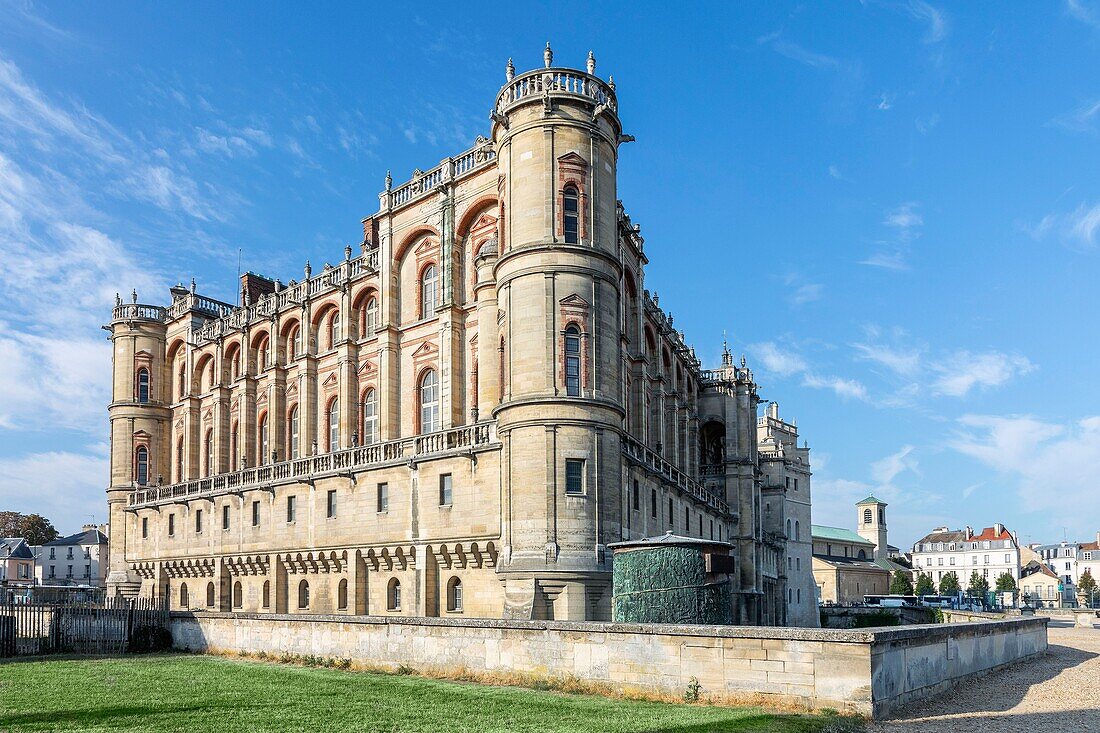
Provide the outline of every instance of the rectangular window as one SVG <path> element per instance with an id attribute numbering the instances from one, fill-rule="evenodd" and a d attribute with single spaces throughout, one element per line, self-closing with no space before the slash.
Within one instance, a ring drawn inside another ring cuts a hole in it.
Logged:
<path id="1" fill-rule="evenodd" d="M 287 523 L 292 523 L 295 521 L 296 505 L 296 496 L 287 496 Z"/>
<path id="2" fill-rule="evenodd" d="M 203 509 L 196 509 L 195 514 L 195 533 L 201 533 L 203 529 Z"/>
<path id="3" fill-rule="evenodd" d="M 141 523 L 142 531 L 142 538 L 148 538 L 148 518 L 142 518 L 142 525 Z M 51 559 L 54 559 L 54 552 L 51 547 Z"/>
<path id="4" fill-rule="evenodd" d="M 336 515 L 336 490 L 329 490 L 327 493 L 327 499 L 326 514 L 327 518 L 334 518 Z"/>
<path id="5" fill-rule="evenodd" d="M 448 473 L 439 475 L 439 506 L 450 506 L 452 503 L 452 475 Z"/>
<path id="6" fill-rule="evenodd" d="M 651 518 L 656 519 L 657 517 L 657 493 L 655 489 L 651 489 Z"/>
<path id="7" fill-rule="evenodd" d="M 227 504 L 223 505 L 222 518 L 222 526 L 223 530 L 230 530 L 230 506 Z"/>
<path id="8" fill-rule="evenodd" d="M 260 503 L 257 499 L 252 502 L 252 526 L 255 527 L 259 526 L 260 522 Z"/>
<path id="9" fill-rule="evenodd" d="M 639 483 L 636 479 L 633 482 L 633 511 L 640 511 L 640 498 Z"/>
<path id="10" fill-rule="evenodd" d="M 91 566 L 90 564 L 85 566 L 84 577 L 86 578 L 90 577 L 91 571 Z"/>
<path id="11" fill-rule="evenodd" d="M 798 482 L 798 478 L 794 478 L 793 482 L 794 486 L 793 487 L 795 491 L 799 490 Z"/>
<path id="12" fill-rule="evenodd" d="M 950 565 L 954 566 L 956 558 L 954 557 L 950 557 L 949 560 L 949 565 Z"/>
<path id="13" fill-rule="evenodd" d="M 667 516 L 670 527 L 670 529 L 674 528 L 674 510 L 673 499 L 669 496 L 668 503 L 668 512 Z"/>
<path id="14" fill-rule="evenodd" d="M 790 489 L 791 487 L 791 479 L 788 475 L 788 477 L 785 477 L 785 488 Z"/>
<path id="15" fill-rule="evenodd" d="M 685 534 L 690 533 L 690 508 L 685 505 L 684 514 L 684 520 Z"/>
<path id="16" fill-rule="evenodd" d="M 169 514 L 168 519 L 168 536 L 174 536 L 175 526 L 174 518 L 174 514 Z"/>
<path id="17" fill-rule="evenodd" d="M 584 494 L 584 469 L 585 461 L 582 459 L 566 459 L 566 494 Z"/>
<path id="18" fill-rule="evenodd" d="M 377 486 L 377 512 L 388 512 L 388 483 L 379 483 Z"/>

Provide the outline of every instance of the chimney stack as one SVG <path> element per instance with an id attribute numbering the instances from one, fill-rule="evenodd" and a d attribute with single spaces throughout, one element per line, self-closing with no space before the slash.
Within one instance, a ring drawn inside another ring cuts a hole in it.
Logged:
<path id="1" fill-rule="evenodd" d="M 994 524 L 994 537 L 1000 537 L 1004 530 L 1004 526 L 999 522 Z"/>
<path id="2" fill-rule="evenodd" d="M 972 527 L 966 525 L 965 530 L 965 539 L 968 540 L 972 539 L 973 533 Z"/>

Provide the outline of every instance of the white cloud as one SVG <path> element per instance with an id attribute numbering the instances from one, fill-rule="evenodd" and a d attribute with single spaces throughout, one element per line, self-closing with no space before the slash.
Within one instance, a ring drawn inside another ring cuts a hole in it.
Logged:
<path id="1" fill-rule="evenodd" d="M 920 229 L 925 221 L 919 211 L 920 203 L 911 201 L 903 203 L 885 212 L 882 224 L 893 232 L 888 239 L 876 242 L 878 249 L 867 258 L 858 262 L 860 264 L 898 271 L 910 269 L 906 259 L 909 252 L 911 242 L 920 236 Z"/>
<path id="2" fill-rule="evenodd" d="M 823 294 L 824 286 L 819 283 L 808 283 L 800 286 L 796 290 L 792 295 L 790 299 L 793 305 L 800 305 L 815 301 L 820 300 Z"/>
<path id="3" fill-rule="evenodd" d="M 749 345 L 748 348 L 753 357 L 761 362 L 766 370 L 778 376 L 788 376 L 805 370 L 807 366 L 801 357 L 795 352 L 782 349 L 772 341 Z"/>
<path id="4" fill-rule="evenodd" d="M 908 202 L 902 204 L 887 212 L 883 223 L 887 226 L 899 229 L 906 230 L 923 225 L 923 218 L 916 210 L 920 205 L 915 202 Z"/>
<path id="5" fill-rule="evenodd" d="M 253 156 L 256 152 L 252 145 L 240 135 L 232 134 L 223 136 L 215 134 L 202 128 L 196 128 L 197 140 L 198 147 L 205 152 L 223 154 L 229 157 L 243 156 Z"/>
<path id="6" fill-rule="evenodd" d="M 856 352 L 857 359 L 873 362 L 884 366 L 901 376 L 909 377 L 917 373 L 920 368 L 921 356 L 919 350 L 913 349 L 897 348 L 880 344 L 857 343 L 852 345 Z"/>
<path id="7" fill-rule="evenodd" d="M 939 376 L 933 383 L 933 388 L 936 393 L 950 396 L 963 397 L 974 388 L 994 387 L 1002 385 L 1015 376 L 1020 376 L 1030 373 L 1036 366 L 1023 356 L 993 351 L 978 353 L 962 350 L 955 353 L 933 365 Z"/>
<path id="8" fill-rule="evenodd" d="M 811 51 L 790 40 L 781 38 L 776 38 L 770 41 L 770 46 L 776 53 L 802 64 L 815 68 L 839 68 L 840 63 L 837 59 L 827 55 Z"/>
<path id="9" fill-rule="evenodd" d="M 910 269 L 906 259 L 906 252 L 900 249 L 884 250 L 876 252 L 864 260 L 859 261 L 859 264 L 890 270 L 901 271 Z"/>
<path id="10" fill-rule="evenodd" d="M 840 170 L 836 165 L 829 165 L 828 170 L 829 175 L 833 178 L 839 180 L 845 180 L 845 179 Z"/>
<path id="11" fill-rule="evenodd" d="M 880 95 L 880 100 L 877 106 L 877 109 L 884 111 L 891 109 L 894 97 L 893 95 L 884 93 Z"/>
<path id="12" fill-rule="evenodd" d="M 918 463 L 913 454 L 915 448 L 911 445 L 905 445 L 898 451 L 871 464 L 871 474 L 873 479 L 880 484 L 884 485 L 891 484 L 898 475 L 907 471 L 917 473 Z"/>
<path id="13" fill-rule="evenodd" d="M 1078 107 L 1051 120 L 1051 125 L 1075 132 L 1090 132 L 1096 130 L 1096 122 L 1100 117 L 1100 98 L 1083 104 Z"/>
<path id="14" fill-rule="evenodd" d="M 38 453 L 0 459 L 0 496 L 4 497 L 6 509 L 24 512 L 43 512 L 63 534 L 77 531 L 83 523 L 103 523 L 108 520 L 105 490 L 109 482 L 109 465 L 105 446 L 100 445 L 90 454 L 61 451 Z"/>
<path id="15" fill-rule="evenodd" d="M 936 43 L 946 38 L 948 28 L 945 14 L 940 10 L 921 0 L 912 0 L 904 7 L 910 16 L 927 24 L 927 30 L 924 39 L 925 43 Z"/>
<path id="16" fill-rule="evenodd" d="M 1066 0 L 1066 9 L 1070 16 L 1092 27 L 1100 29 L 1100 11 L 1098 11 L 1083 0 Z"/>
<path id="17" fill-rule="evenodd" d="M 194 218 L 204 221 L 225 221 L 225 215 L 205 200 L 195 181 L 186 175 L 177 173 L 165 165 L 142 166 L 133 172 L 125 181 L 129 191 L 136 198 L 152 203 L 165 210 L 182 210 Z"/>
<path id="18" fill-rule="evenodd" d="M 866 387 L 860 381 L 834 376 L 827 376 L 823 377 L 811 374 L 804 374 L 803 385 L 808 387 L 830 389 L 838 396 L 844 398 L 852 398 L 860 400 L 866 400 L 868 396 Z"/>

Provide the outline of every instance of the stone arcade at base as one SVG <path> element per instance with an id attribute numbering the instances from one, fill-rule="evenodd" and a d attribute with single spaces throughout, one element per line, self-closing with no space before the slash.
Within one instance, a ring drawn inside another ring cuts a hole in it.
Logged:
<path id="1" fill-rule="evenodd" d="M 548 45 L 543 68 L 517 75 L 511 63 L 492 109 L 490 138 L 397 186 L 387 177 L 378 212 L 363 220 L 363 243 L 339 259 L 284 282 L 249 273 L 242 278 L 240 307 L 176 286 L 168 307 L 118 302 L 109 327 L 114 351 L 110 488 L 111 588 L 123 594 L 169 593 L 173 608 L 302 614 L 455 615 L 533 619 L 609 620 L 612 542 L 671 532 L 730 544 L 735 623 L 818 625 L 811 566 L 809 454 L 773 403 L 762 418 L 753 373 L 726 351 L 720 369 L 705 370 L 645 282 L 643 238 L 617 198 L 616 177 L 622 134 L 614 82 L 598 79 L 591 54 L 585 71 L 555 67 Z"/>

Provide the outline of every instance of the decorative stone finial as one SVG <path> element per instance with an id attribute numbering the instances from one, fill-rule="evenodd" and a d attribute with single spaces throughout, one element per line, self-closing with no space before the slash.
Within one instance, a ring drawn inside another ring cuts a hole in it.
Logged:
<path id="1" fill-rule="evenodd" d="M 547 41 L 546 47 L 544 51 L 544 63 L 546 68 L 551 68 L 553 61 L 553 52 L 549 41 Z"/>
<path id="2" fill-rule="evenodd" d="M 722 365 L 726 367 L 732 366 L 732 355 L 728 348 L 728 344 L 725 338 L 723 340 Z"/>
<path id="3" fill-rule="evenodd" d="M 250 292 L 248 289 L 245 289 L 243 294 L 244 296 L 243 300 L 246 307 L 251 305 L 251 301 Z"/>
<path id="4" fill-rule="evenodd" d="M 609 86 L 612 91 L 615 91 L 616 87 L 616 85 L 613 78 L 613 75 L 609 75 Z"/>
<path id="5" fill-rule="evenodd" d="M 136 288 L 132 290 L 132 303 L 136 304 L 138 299 Z"/>
<path id="6" fill-rule="evenodd" d="M 115 297 L 115 301 L 116 307 L 121 305 L 122 304 L 122 300 L 119 293 L 117 292 L 116 291 Z"/>
<path id="7" fill-rule="evenodd" d="M 515 75 L 515 67 L 513 63 L 513 59 L 509 57 L 506 67 L 506 81 L 512 81 Z"/>
<path id="8" fill-rule="evenodd" d="M 392 178 L 391 171 L 387 170 L 387 173 L 385 179 L 385 190 L 390 191 L 392 188 Z"/>
<path id="9" fill-rule="evenodd" d="M 741 368 L 745 368 L 747 364 L 745 355 L 743 353 L 741 356 Z"/>
<path id="10" fill-rule="evenodd" d="M 196 282 L 195 278 L 192 278 L 190 284 L 190 291 L 193 296 L 196 292 Z"/>
<path id="11" fill-rule="evenodd" d="M 596 63 L 594 54 L 590 49 L 587 59 L 586 65 L 587 73 L 591 75 L 595 75 Z"/>
<path id="12" fill-rule="evenodd" d="M 350 245 L 346 245 L 344 249 L 345 260 L 350 260 L 352 252 L 352 249 Z"/>
<path id="13" fill-rule="evenodd" d="M 280 292 L 283 288 L 283 286 L 280 279 L 276 279 L 274 282 L 274 286 L 275 290 L 276 293 Z"/>
<path id="14" fill-rule="evenodd" d="M 305 279 L 308 280 L 311 274 L 312 269 L 309 260 L 307 260 L 304 267 L 304 271 Z"/>

